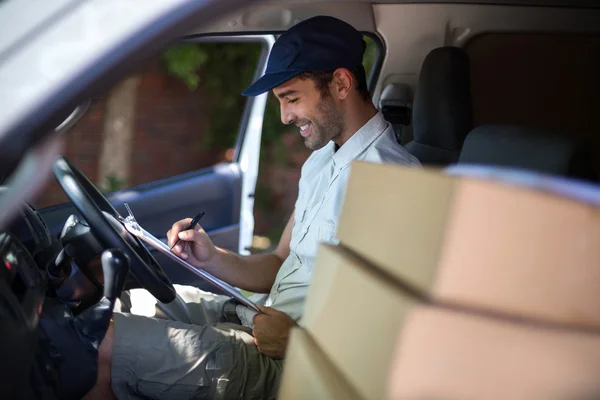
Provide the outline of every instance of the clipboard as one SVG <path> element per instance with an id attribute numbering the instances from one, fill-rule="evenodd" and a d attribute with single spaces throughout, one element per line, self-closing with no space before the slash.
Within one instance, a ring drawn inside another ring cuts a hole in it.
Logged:
<path id="1" fill-rule="evenodd" d="M 244 305 L 254 310 L 259 313 L 261 312 L 256 305 L 241 293 L 239 289 L 215 277 L 209 273 L 201 269 L 197 268 L 188 262 L 172 252 L 166 244 L 141 227 L 133 215 L 126 202 L 125 205 L 130 215 L 121 220 L 127 231 L 133 235 L 157 250 L 172 260 L 183 266 L 191 272 L 215 286 L 223 291 L 228 295 L 234 298 Z"/>

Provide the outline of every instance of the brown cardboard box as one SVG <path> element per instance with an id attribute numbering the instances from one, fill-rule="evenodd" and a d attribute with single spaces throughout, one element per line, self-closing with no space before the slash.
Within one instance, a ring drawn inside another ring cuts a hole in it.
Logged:
<path id="1" fill-rule="evenodd" d="M 377 269 L 339 247 L 328 245 L 320 245 L 302 323 L 323 352 L 332 362 L 344 377 L 357 389 L 358 393 L 366 399 L 382 399 L 385 394 L 386 382 L 393 355 L 393 349 L 407 312 L 415 305 L 415 300 L 400 290 L 379 274 Z"/>
<path id="2" fill-rule="evenodd" d="M 383 270 L 437 301 L 580 327 L 600 327 L 600 303 L 597 299 L 600 292 L 600 208 L 544 192 L 488 180 L 450 176 L 436 170 L 421 170 L 400 166 L 353 162 L 337 235 L 342 243 Z"/>
<path id="3" fill-rule="evenodd" d="M 399 338 L 395 359 L 389 378 L 389 391 L 386 398 L 393 399 L 594 399 L 600 398 L 600 381 L 597 374 L 600 369 L 600 335 L 546 327 L 461 313 L 421 305 L 407 317 L 402 334 Z"/>
<path id="4" fill-rule="evenodd" d="M 284 371 L 278 396 L 281 400 L 332 399 L 338 399 L 357 400 L 361 399 L 355 391 L 316 346 L 305 330 L 299 329 L 293 329 L 284 366 Z"/>

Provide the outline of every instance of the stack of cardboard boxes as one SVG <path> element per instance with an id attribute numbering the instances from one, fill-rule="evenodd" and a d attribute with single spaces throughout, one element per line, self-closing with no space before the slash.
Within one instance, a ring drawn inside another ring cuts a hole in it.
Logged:
<path id="1" fill-rule="evenodd" d="M 439 171 L 357 162 L 353 163 L 337 234 L 341 244 L 320 246 L 301 329 L 293 330 L 280 391 L 280 399 L 489 398 L 600 398 L 600 312 L 600 207 L 533 189 L 490 180 L 447 175 Z"/>

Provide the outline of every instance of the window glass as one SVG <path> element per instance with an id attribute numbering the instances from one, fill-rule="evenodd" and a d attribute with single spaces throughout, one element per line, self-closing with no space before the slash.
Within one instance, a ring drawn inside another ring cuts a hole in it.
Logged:
<path id="1" fill-rule="evenodd" d="M 594 170 L 600 177 L 600 137 L 597 133 L 599 126 L 597 113 L 600 107 L 600 56 L 600 36 L 596 34 L 514 32 L 510 33 L 488 33 L 475 37 L 466 44 L 465 50 L 469 57 L 474 126 L 493 124 L 525 126 L 584 140 L 593 156 Z"/>
<path id="2" fill-rule="evenodd" d="M 183 43 L 169 48 L 158 57 L 145 63 L 138 71 L 120 82 L 100 97 L 93 99 L 89 109 L 65 135 L 64 154 L 105 193 L 182 174 L 232 160 L 246 98 L 240 94 L 252 81 L 262 49 L 259 43 L 240 43 Z M 45 191 L 34 204 L 38 209 L 68 201 L 59 185 L 51 178 Z"/>

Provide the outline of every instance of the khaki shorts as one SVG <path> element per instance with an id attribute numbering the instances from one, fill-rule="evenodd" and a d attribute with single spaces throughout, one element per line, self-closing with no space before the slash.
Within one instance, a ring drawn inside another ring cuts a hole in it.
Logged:
<path id="1" fill-rule="evenodd" d="M 253 341 L 250 329 L 238 324 L 226 322 L 221 310 L 228 298 L 224 296 L 218 296 L 190 287 L 175 285 L 178 293 L 187 309 L 175 311 L 178 305 L 171 303 L 166 312 L 172 319 L 174 315 L 184 315 L 185 322 L 157 318 L 159 311 L 152 317 L 137 315 L 122 311 L 136 311 L 135 303 L 146 296 L 148 301 L 156 301 L 147 293 L 133 291 L 122 298 L 123 302 L 117 306 L 114 316 L 115 330 L 111 369 L 111 387 L 117 399 L 138 399 L 142 398 L 163 399 L 271 399 L 276 397 L 282 368 L 282 361 L 269 358 L 259 353 Z"/>

